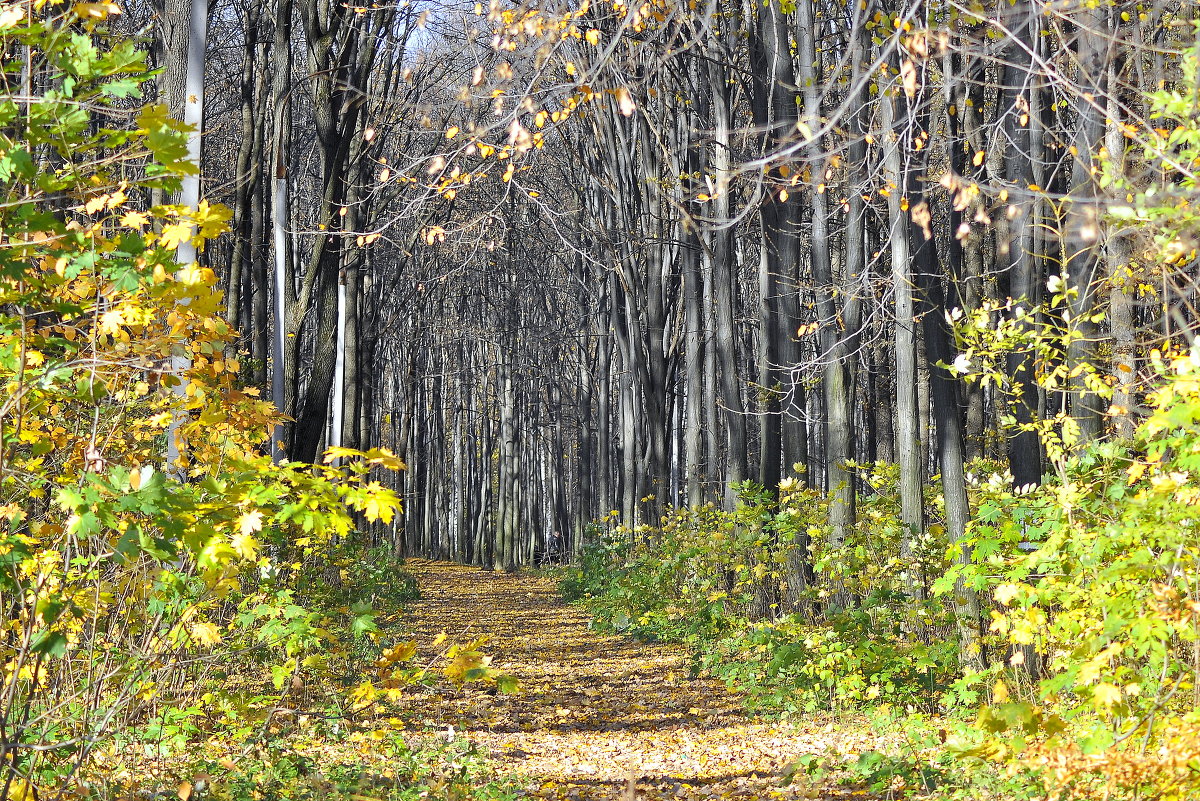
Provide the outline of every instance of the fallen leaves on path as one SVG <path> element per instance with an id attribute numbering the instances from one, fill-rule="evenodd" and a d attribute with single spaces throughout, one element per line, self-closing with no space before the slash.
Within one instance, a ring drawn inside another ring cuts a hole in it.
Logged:
<path id="1" fill-rule="evenodd" d="M 491 755 L 500 771 L 523 778 L 530 796 L 547 799 L 692 799 L 719 798 L 772 799 L 862 797 L 861 793 L 781 781 L 786 767 L 802 754 L 851 755 L 874 746 L 867 730 L 844 729 L 844 722 L 813 720 L 801 725 L 757 722 L 745 712 L 741 698 L 716 680 L 689 676 L 687 652 L 679 646 L 644 643 L 591 630 L 586 612 L 563 604 L 546 578 L 496 573 L 445 563 L 414 561 L 410 563 L 423 597 L 407 606 L 404 623 L 418 643 L 430 643 L 443 630 L 451 643 L 484 636 L 495 667 L 520 681 L 520 692 L 506 696 L 477 689 L 457 690 L 444 686 L 417 691 L 405 703 L 407 720 L 413 727 L 455 730 Z"/>

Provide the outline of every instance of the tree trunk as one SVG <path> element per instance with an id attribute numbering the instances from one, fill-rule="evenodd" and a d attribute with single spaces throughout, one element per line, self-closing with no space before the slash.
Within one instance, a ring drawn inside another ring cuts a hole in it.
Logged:
<path id="1" fill-rule="evenodd" d="M 1040 146 L 1030 128 L 1040 125 L 1038 104 L 1034 95 L 1041 90 L 1035 86 L 1037 79 L 1033 74 L 1037 15 L 1031 6 L 1016 4 L 1009 14 L 1009 28 L 1014 38 L 1005 52 L 1005 71 L 1000 95 L 1001 139 L 992 145 L 1004 153 L 1004 176 L 1009 185 L 1017 187 L 1000 213 L 1007 221 L 1008 230 L 998 249 L 999 267 L 1007 273 L 1010 298 L 1015 306 L 1028 312 L 1038 300 L 1038 261 L 1035 254 L 1037 197 L 1028 187 L 1036 186 L 1034 172 L 1035 146 Z M 1009 464 L 1015 488 L 1040 484 L 1042 475 L 1041 445 L 1037 432 L 1028 429 L 1038 410 L 1038 391 L 1033 370 L 1033 353 L 1018 350 L 1007 357 L 1007 372 L 1012 378 L 1012 413 L 1020 430 L 1010 435 L 1008 451 Z"/>
<path id="2" fill-rule="evenodd" d="M 895 440 L 900 473 L 901 522 L 904 528 L 902 555 L 909 563 L 910 574 L 909 583 L 915 597 L 923 598 L 926 592 L 926 576 L 920 574 L 914 561 L 916 544 L 923 535 L 924 527 L 922 452 L 919 420 L 913 282 L 910 260 L 909 223 L 901 204 L 902 194 L 909 189 L 909 165 L 905 165 L 906 137 L 897 125 L 903 115 L 897 113 L 899 86 L 885 89 L 881 102 L 884 130 L 887 141 L 885 145 L 884 168 L 887 181 L 894 189 L 888 196 L 889 231 L 895 311 L 895 377 L 896 419 Z"/>

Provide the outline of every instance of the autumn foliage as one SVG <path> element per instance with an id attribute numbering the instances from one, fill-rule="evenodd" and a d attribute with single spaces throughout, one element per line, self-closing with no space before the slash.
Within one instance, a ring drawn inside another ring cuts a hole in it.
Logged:
<path id="1" fill-rule="evenodd" d="M 0 108 L 0 383 L 4 386 L 0 415 L 0 605 L 4 610 L 0 655 L 0 798 L 28 798 L 38 786 L 60 786 L 111 745 L 113 737 L 188 699 L 233 647 L 256 649 L 291 673 L 327 637 L 312 614 L 295 605 L 292 586 L 318 548 L 354 532 L 353 514 L 387 522 L 398 508 L 397 498 L 367 476 L 372 469 L 401 466 L 387 452 L 339 453 L 343 466 L 276 465 L 262 452 L 278 415 L 253 389 L 238 386 L 236 360 L 225 356 L 232 332 L 219 316 L 213 271 L 176 257 L 185 241 L 199 248 L 223 230 L 228 213 L 216 206 L 149 205 L 150 190 L 172 191 L 189 171 L 183 132 L 162 107 L 138 104 L 147 69 L 142 50 L 103 31 L 113 4 L 38 2 L 0 8 L 0 48 L 5 86 Z M 177 438 L 179 461 L 165 463 L 167 437 Z"/>

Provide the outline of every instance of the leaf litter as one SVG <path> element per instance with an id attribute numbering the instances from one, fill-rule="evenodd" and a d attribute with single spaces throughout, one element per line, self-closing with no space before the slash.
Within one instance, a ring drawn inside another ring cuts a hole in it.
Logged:
<path id="1" fill-rule="evenodd" d="M 765 722 L 748 714 L 741 696 L 713 678 L 691 675 L 689 654 L 682 646 L 641 642 L 592 630 L 586 611 L 560 602 L 553 581 L 541 576 L 506 574 L 446 563 L 412 560 L 408 564 L 421 589 L 421 598 L 406 605 L 402 626 L 426 650 L 435 642 L 483 639 L 493 668 L 518 679 L 519 691 L 503 695 L 492 688 L 438 686 L 413 690 L 401 713 L 412 730 L 442 730 L 448 739 L 463 736 L 490 757 L 499 773 L 519 780 L 531 798 L 613 800 L 863 798 L 863 790 L 815 785 L 787 770 L 803 754 L 823 754 L 841 762 L 880 745 L 866 725 L 848 725 L 846 718 L 811 717 L 799 722 Z"/>

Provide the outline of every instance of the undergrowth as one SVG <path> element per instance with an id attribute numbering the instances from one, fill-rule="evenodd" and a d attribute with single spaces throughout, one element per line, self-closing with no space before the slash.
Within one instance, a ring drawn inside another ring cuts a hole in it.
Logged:
<path id="1" fill-rule="evenodd" d="M 262 745 L 242 747 L 225 739 L 162 754 L 150 767 L 145 761 L 111 771 L 103 784 L 76 786 L 80 797 L 102 800 L 144 796 L 221 801 L 256 801 L 260 799 L 295 799 L 299 801 L 321 801 L 333 798 L 356 798 L 380 801 L 413 801 L 417 799 L 503 801 L 517 797 L 514 784 L 496 777 L 488 761 L 469 741 L 457 737 L 445 738 L 388 730 L 388 726 L 332 725 L 314 717 L 306 720 L 290 734 Z"/>
<path id="2" fill-rule="evenodd" d="M 369 798 L 384 801 L 479 799 L 501 801 L 515 797 L 512 783 L 496 778 L 485 756 L 461 736 L 421 732 L 403 718 L 406 690 L 424 684 L 508 681 L 488 669 L 479 644 L 436 643 L 438 656 L 418 663 L 416 645 L 395 625 L 404 604 L 419 597 L 418 584 L 399 559 L 384 549 L 368 550 L 344 543 L 328 550 L 323 559 L 300 566 L 288 582 L 295 587 L 294 601 L 277 614 L 278 603 L 241 611 L 245 615 L 262 615 L 256 627 L 262 636 L 288 639 L 291 658 L 283 666 L 248 640 L 237 661 L 220 665 L 199 677 L 199 684 L 170 703 L 157 703 L 92 752 L 63 797 L 104 800 L 137 797 L 171 797 L 239 801 L 269 799 Z M 33 776 L 35 786 L 65 786 L 62 775 Z"/>
<path id="3" fill-rule="evenodd" d="M 957 721 L 911 713 L 885 704 L 874 708 L 866 718 L 880 748 L 845 755 L 834 750 L 800 755 L 784 772 L 782 784 L 810 784 L 814 789 L 836 785 L 855 788 L 884 798 L 919 798 L 928 801 L 1031 801 L 1046 798 L 1046 789 L 1031 769 L 1015 765 L 1003 766 L 964 754 L 966 743 L 978 740 L 970 728 Z"/>
<path id="4" fill-rule="evenodd" d="M 875 492 L 860 504 L 859 526 L 840 549 L 827 546 L 826 500 L 793 479 L 781 485 L 779 501 L 750 481 L 737 487 L 739 503 L 732 513 L 709 506 L 671 511 L 661 529 L 632 531 L 618 527 L 594 527 L 577 563 L 559 580 L 564 599 L 585 603 L 601 627 L 643 638 L 687 643 L 696 654 L 696 667 L 722 677 L 746 692 L 754 708 L 797 713 L 857 708 L 870 701 L 929 711 L 937 710 L 945 695 L 956 691 L 957 647 L 945 634 L 954 626 L 945 600 L 935 598 L 915 604 L 905 588 L 905 573 L 899 561 L 900 531 L 894 520 L 896 472 L 894 466 L 881 464 L 863 471 L 863 480 Z M 934 525 L 917 557 L 919 570 L 930 575 L 948 568 L 945 540 Z M 825 581 L 798 588 L 786 578 L 806 540 L 812 544 L 810 557 Z M 835 585 L 855 602 L 847 603 L 829 589 Z M 936 494 L 930 491 L 930 506 L 936 508 Z"/>

